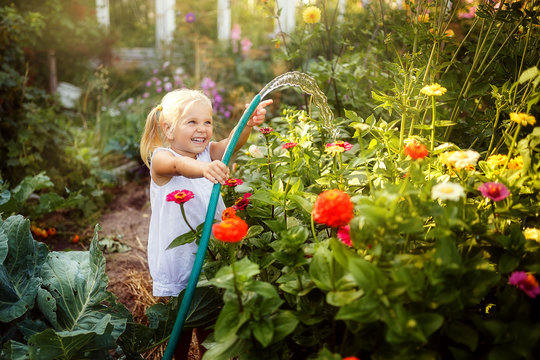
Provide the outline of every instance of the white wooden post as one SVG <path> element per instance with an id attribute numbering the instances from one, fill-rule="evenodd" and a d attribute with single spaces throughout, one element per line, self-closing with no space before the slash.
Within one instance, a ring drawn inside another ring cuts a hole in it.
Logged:
<path id="1" fill-rule="evenodd" d="M 98 23 L 104 26 L 104 27 L 108 29 L 110 24 L 109 5 L 109 0 L 96 0 L 96 16 Z"/>
<path id="2" fill-rule="evenodd" d="M 217 20 L 218 24 L 218 40 L 229 40 L 231 33 L 231 11 L 230 0 L 218 0 L 218 10 L 217 8 L 218 16 Z"/>
<path id="3" fill-rule="evenodd" d="M 166 48 L 170 45 L 172 41 L 175 28 L 175 17 L 176 13 L 175 6 L 175 0 L 155 0 L 156 11 L 156 15 L 155 19 L 156 23 L 156 47 L 158 51 L 161 55 Z"/>
<path id="4" fill-rule="evenodd" d="M 277 34 L 280 30 L 286 33 L 289 33 L 293 31 L 296 25 L 296 21 L 295 17 L 296 13 L 296 1 L 290 0 L 276 0 L 276 6 L 281 9 L 281 13 L 279 17 L 279 25 L 276 20 L 275 31 Z"/>
<path id="5" fill-rule="evenodd" d="M 344 19 L 344 15 L 346 11 L 346 0 L 338 0 L 338 22 L 341 23 L 342 23 Z"/>

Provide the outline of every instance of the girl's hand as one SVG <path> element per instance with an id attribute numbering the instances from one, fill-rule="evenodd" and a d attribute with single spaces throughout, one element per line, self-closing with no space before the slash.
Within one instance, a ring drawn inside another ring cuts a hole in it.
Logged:
<path id="1" fill-rule="evenodd" d="M 223 162 L 218 160 L 215 160 L 210 163 L 205 163 L 203 170 L 203 176 L 210 181 L 215 184 L 220 183 L 223 185 L 229 177 L 229 169 Z"/>
<path id="2" fill-rule="evenodd" d="M 246 125 L 250 127 L 257 126 L 258 126 L 263 123 L 265 119 L 266 111 L 265 107 L 273 103 L 272 99 L 268 100 L 266 100 L 259 103 L 259 104 L 248 121 Z M 250 104 L 246 104 L 246 109 L 249 105 Z"/>

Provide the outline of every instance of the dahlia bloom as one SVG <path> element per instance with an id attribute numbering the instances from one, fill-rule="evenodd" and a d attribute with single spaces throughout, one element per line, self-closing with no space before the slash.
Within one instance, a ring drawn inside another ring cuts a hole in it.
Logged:
<path id="1" fill-rule="evenodd" d="M 302 15 L 303 17 L 304 22 L 308 24 L 314 24 L 319 22 L 321 17 L 321 12 L 319 8 L 315 6 L 309 6 L 304 10 Z"/>
<path id="2" fill-rule="evenodd" d="M 420 92 L 425 95 L 430 96 L 440 96 L 444 95 L 447 91 L 447 89 L 441 86 L 441 85 L 437 83 L 433 83 L 433 84 L 423 87 Z"/>
<path id="3" fill-rule="evenodd" d="M 350 247 L 353 247 L 350 235 L 350 225 L 347 225 L 340 228 L 339 229 L 337 233 L 337 236 L 341 242 Z"/>
<path id="4" fill-rule="evenodd" d="M 440 183 L 433 186 L 431 194 L 433 201 L 438 199 L 442 200 L 446 200 L 457 201 L 465 196 L 465 193 L 463 188 L 460 184 L 447 182 L 449 183 Z"/>
<path id="5" fill-rule="evenodd" d="M 183 189 L 185 190 L 176 190 L 170 193 L 166 196 L 166 201 L 170 201 L 174 202 L 178 204 L 182 204 L 188 201 L 193 198 L 194 198 L 194 196 L 193 192 Z"/>
<path id="6" fill-rule="evenodd" d="M 248 226 L 246 222 L 242 219 L 238 217 L 233 217 L 224 220 L 218 224 L 214 224 L 212 228 L 214 236 L 217 239 L 224 242 L 238 242 L 242 240 L 246 235 L 248 230 Z"/>
<path id="7" fill-rule="evenodd" d="M 519 288 L 527 294 L 530 298 L 534 298 L 538 295 L 540 295 L 540 287 L 538 282 L 532 274 L 521 271 L 516 271 L 511 274 L 508 281 L 510 284 Z"/>
<path id="8" fill-rule="evenodd" d="M 331 190 L 327 190 L 318 195 L 314 205 L 312 213 L 314 221 L 318 223 L 333 227 L 341 227 L 347 225 L 354 216 L 353 211 L 353 204 L 348 194 L 340 190 L 333 189 Z"/>
<path id="9" fill-rule="evenodd" d="M 428 154 L 428 150 L 426 146 L 421 143 L 417 142 L 416 140 L 412 139 L 405 145 L 404 149 L 404 153 L 414 160 L 419 159 L 424 159 Z"/>
<path id="10" fill-rule="evenodd" d="M 478 187 L 478 189 L 482 194 L 485 197 L 497 202 L 504 199 L 510 195 L 509 191 L 504 184 L 496 182 L 489 182 L 483 184 Z"/>
<path id="11" fill-rule="evenodd" d="M 230 178 L 225 181 L 225 185 L 229 186 L 230 187 L 235 187 L 243 184 L 243 181 L 240 179 L 239 179 Z"/>

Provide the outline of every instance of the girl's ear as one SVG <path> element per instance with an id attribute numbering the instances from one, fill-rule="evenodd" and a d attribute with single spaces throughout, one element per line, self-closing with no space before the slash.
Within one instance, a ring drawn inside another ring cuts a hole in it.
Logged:
<path id="1" fill-rule="evenodd" d="M 169 134 L 169 132 L 171 125 L 165 122 L 162 122 L 161 125 L 163 134 L 164 134 L 166 138 L 170 140 L 171 139 L 168 134 Z"/>

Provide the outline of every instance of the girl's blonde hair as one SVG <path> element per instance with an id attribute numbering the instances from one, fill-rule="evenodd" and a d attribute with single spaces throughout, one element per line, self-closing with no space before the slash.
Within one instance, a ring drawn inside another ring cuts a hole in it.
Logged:
<path id="1" fill-rule="evenodd" d="M 202 91 L 187 89 L 182 89 L 178 90 L 174 90 L 166 94 L 161 100 L 161 104 L 153 108 L 147 116 L 145 127 L 140 142 L 140 154 L 143 161 L 147 167 L 150 167 L 150 159 L 155 148 L 162 146 L 167 146 L 169 143 L 167 139 L 171 136 L 180 120 L 186 115 L 195 103 L 201 103 L 207 105 L 212 109 L 212 105 L 210 100 Z M 161 124 L 168 124 L 169 128 L 167 134 L 162 134 Z"/>

